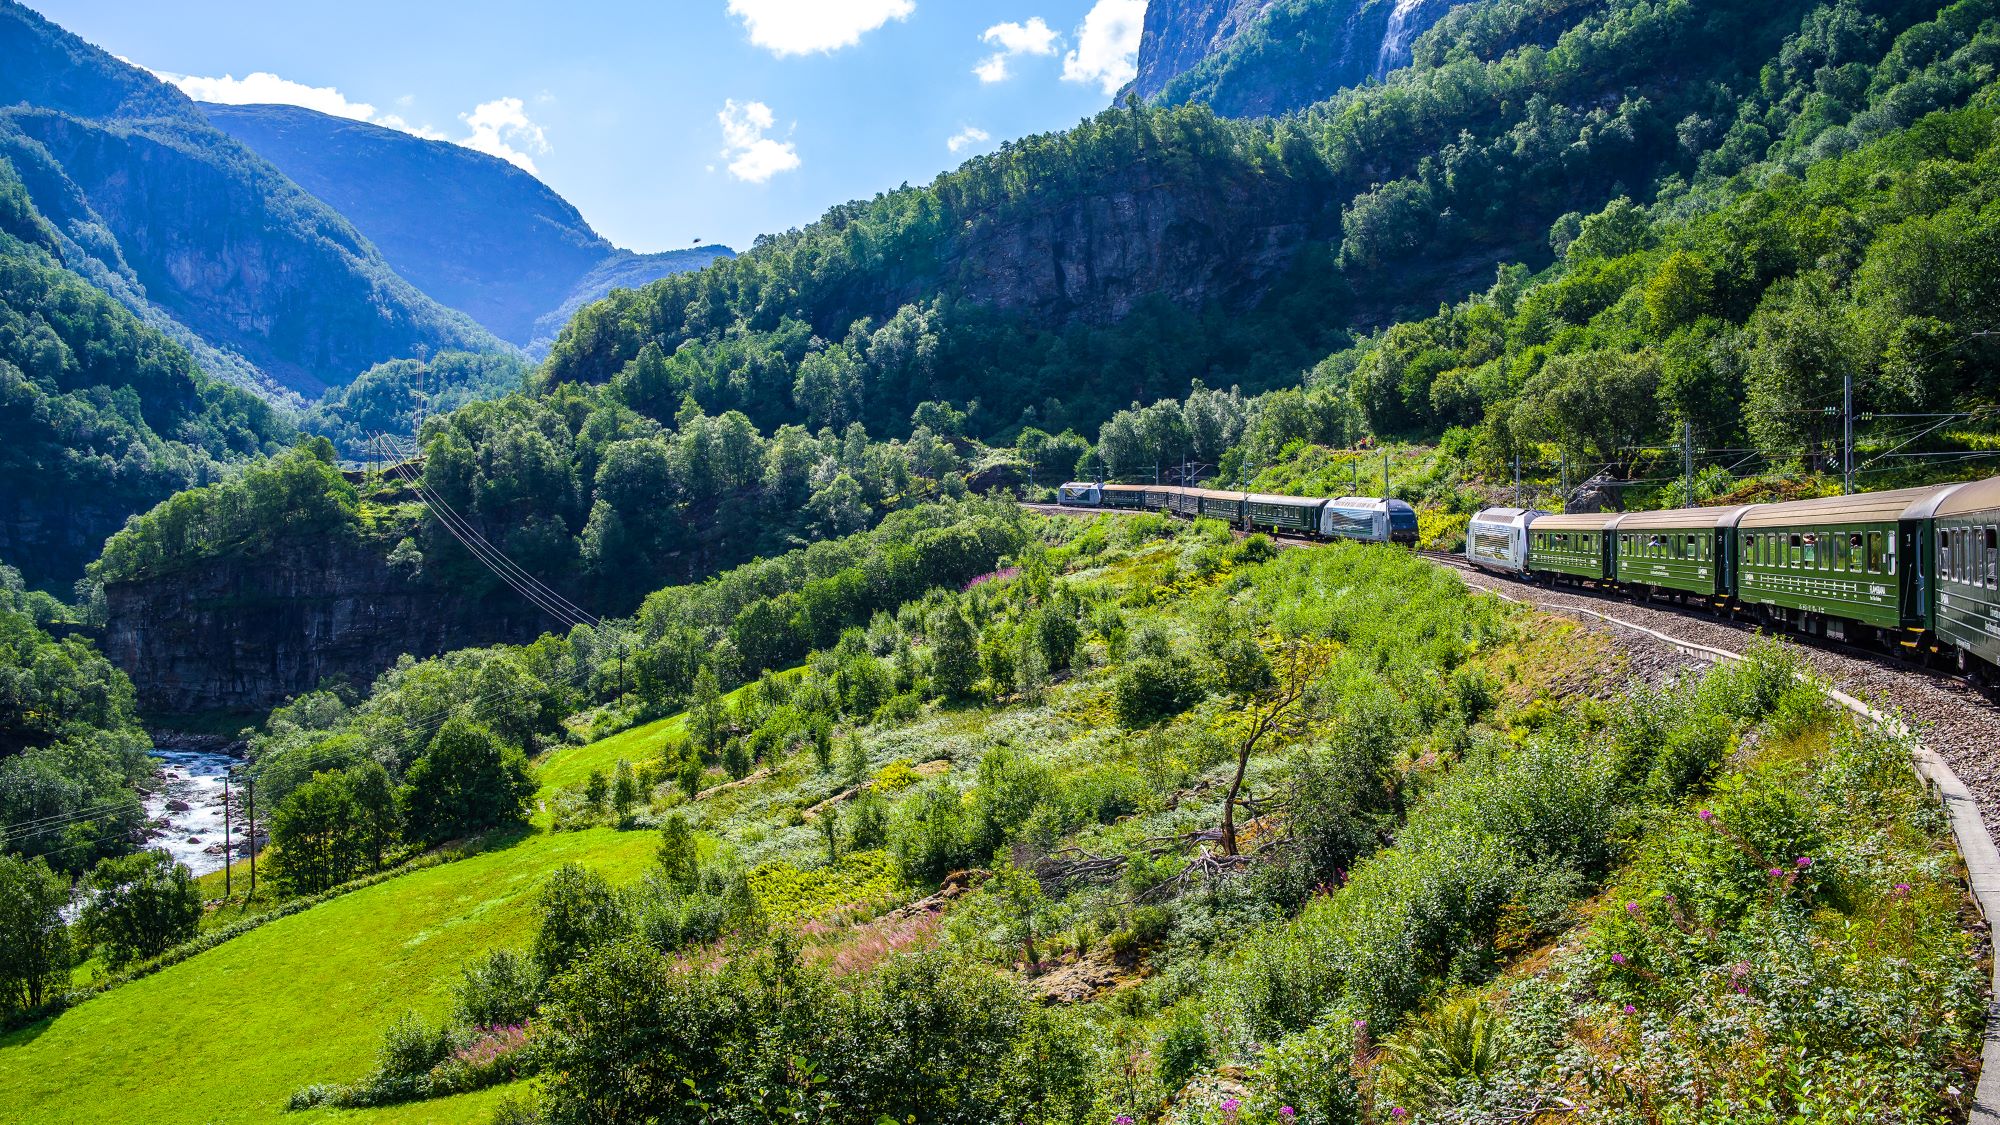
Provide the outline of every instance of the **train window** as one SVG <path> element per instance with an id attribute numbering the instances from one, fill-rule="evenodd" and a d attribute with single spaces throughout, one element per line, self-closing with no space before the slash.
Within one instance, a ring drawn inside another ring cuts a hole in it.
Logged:
<path id="1" fill-rule="evenodd" d="M 1832 568 L 1835 572 L 1844 572 L 1848 569 L 1847 544 L 1844 538 L 1836 536 L 1831 542 Z"/>
<path id="2" fill-rule="evenodd" d="M 1952 534 L 1953 538 L 1953 576 L 1955 581 L 1965 583 L 1968 579 L 1966 532 L 1964 529 L 1955 529 Z"/>
<path id="3" fill-rule="evenodd" d="M 1801 558 L 1803 538 L 1798 535 L 1792 535 L 1789 539 L 1787 557 L 1784 565 L 1794 568 L 1798 566 Z"/>
<path id="4" fill-rule="evenodd" d="M 2000 528 L 1990 527 L 1985 530 L 1986 560 L 1986 585 L 1988 589 L 2000 589 Z"/>
<path id="5" fill-rule="evenodd" d="M 1817 535 L 1809 535 L 1803 536 L 1803 564 L 1806 569 L 1816 569 L 1818 564 L 1817 549 Z"/>

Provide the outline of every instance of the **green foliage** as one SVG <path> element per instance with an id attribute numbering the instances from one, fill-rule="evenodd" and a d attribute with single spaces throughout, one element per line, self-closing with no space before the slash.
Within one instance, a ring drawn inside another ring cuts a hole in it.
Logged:
<path id="1" fill-rule="evenodd" d="M 332 445 L 322 437 L 304 442 L 294 451 L 254 467 L 228 481 L 179 493 L 135 519 L 106 542 L 103 554 L 91 565 L 90 574 L 97 582 L 114 583 L 158 575 L 201 559 L 234 553 L 255 554 L 288 533 L 355 535 L 359 529 L 359 501 L 355 488 L 341 477 Z"/>
<path id="2" fill-rule="evenodd" d="M 535 791 L 535 785 L 519 748 L 502 743 L 490 728 L 456 716 L 439 728 L 425 752 L 409 769 L 402 798 L 406 823 L 412 837 L 434 843 L 524 820 L 526 803 Z"/>
<path id="3" fill-rule="evenodd" d="M 616 940 L 630 930 L 630 920 L 621 901 L 601 875 L 574 864 L 565 864 L 550 875 L 542 890 L 539 902 L 542 919 L 530 953 L 536 971 L 542 979 L 551 978 L 585 956 L 596 946 Z"/>
<path id="4" fill-rule="evenodd" d="M 107 963 L 114 968 L 156 956 L 194 935 L 203 913 L 202 893 L 187 870 L 164 852 L 146 851 L 124 857 L 101 860 L 84 881 L 86 896 L 78 924 L 83 937 L 101 947 Z"/>
<path id="5" fill-rule="evenodd" d="M 60 590 L 79 577 L 90 553 L 131 514 L 146 510 L 176 491 L 217 482 L 230 464 L 276 450 L 292 433 L 289 425 L 258 397 L 210 379 L 183 348 L 64 266 L 57 241 L 34 209 L 12 163 L 0 155 L 0 356 L 0 477 L 17 490 L 22 504 L 0 527 L 0 552 L 25 568 L 28 582 Z M 37 532 L 35 524 L 65 526 L 67 535 Z"/>
<path id="6" fill-rule="evenodd" d="M 464 968 L 453 992 L 453 1019 L 462 1026 L 490 1028 L 523 1024 L 532 1016 L 539 999 L 541 983 L 535 964 L 528 958 L 506 948 L 492 951 Z"/>
<path id="7" fill-rule="evenodd" d="M 381 764 L 370 762 L 343 770 L 321 773 L 287 793 L 268 820 L 275 850 L 271 873 L 290 894 L 315 894 L 346 882 L 366 869 L 380 870 L 386 854 L 400 836 L 400 820 L 390 779 Z"/>
<path id="8" fill-rule="evenodd" d="M 70 898 L 68 884 L 40 858 L 27 859 L 0 853 L 0 1011 L 9 1014 L 39 1008 L 67 980 L 72 954 L 70 929 L 61 915 Z"/>
<path id="9" fill-rule="evenodd" d="M 300 428 L 328 437 L 345 456 L 359 460 L 381 460 L 385 456 L 374 435 L 407 438 L 414 433 L 417 414 L 443 415 L 470 401 L 495 399 L 522 388 L 530 368 L 519 356 L 505 352 L 482 353 L 446 350 L 427 360 L 397 359 L 379 363 L 362 372 L 346 385 L 330 390 L 300 417 Z"/>
<path id="10" fill-rule="evenodd" d="M 149 743 L 138 722 L 131 684 L 86 640 L 76 637 L 56 638 L 39 626 L 37 617 L 58 617 L 46 601 L 22 590 L 17 572 L 0 566 L 0 845 L 12 853 L 46 857 L 57 870 L 80 875 L 98 858 L 124 854 L 144 814 L 133 784 L 150 774 Z"/>

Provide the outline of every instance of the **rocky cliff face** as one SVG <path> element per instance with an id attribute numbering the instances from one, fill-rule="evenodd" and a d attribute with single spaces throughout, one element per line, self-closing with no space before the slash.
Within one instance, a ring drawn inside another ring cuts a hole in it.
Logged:
<path id="1" fill-rule="evenodd" d="M 255 716 L 335 677 L 362 688 L 406 652 L 422 657 L 464 647 L 531 640 L 550 625 L 521 603 L 496 597 L 491 605 L 414 583 L 390 567 L 377 547 L 348 541 L 286 541 L 260 557 L 213 559 L 192 570 L 145 581 L 108 585 L 103 650 L 133 681 L 142 709 L 163 716 L 226 712 Z"/>
<path id="2" fill-rule="evenodd" d="M 1227 117 L 1282 115 L 1330 97 L 1342 89 L 1384 79 L 1391 71 L 1409 64 L 1414 40 L 1434 25 L 1461 0 L 1152 0 L 1147 12 L 1134 90 L 1139 95 L 1172 103 L 1205 102 Z"/>
<path id="3" fill-rule="evenodd" d="M 1146 11 L 1136 77 L 1131 91 L 1147 101 L 1161 93 L 1172 80 L 1196 67 L 1205 59 L 1221 51 L 1242 29 L 1263 15 L 1275 0 L 1150 0 Z"/>
<path id="4" fill-rule="evenodd" d="M 1142 300 L 1162 297 L 1185 309 L 1217 303 L 1240 309 L 1255 306 L 1310 240 L 1338 230 L 1339 208 L 1315 196 L 1315 188 L 1274 177 L 1196 182 L 1162 167 L 1141 163 L 1107 173 L 1099 190 L 971 230 L 951 256 L 979 266 L 961 279 L 966 298 L 976 304 L 1027 315 L 1044 323 L 1112 323 L 1125 317 Z"/>

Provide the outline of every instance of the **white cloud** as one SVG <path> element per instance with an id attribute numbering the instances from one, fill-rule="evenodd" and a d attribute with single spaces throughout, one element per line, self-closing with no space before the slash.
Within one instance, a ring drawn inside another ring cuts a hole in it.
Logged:
<path id="1" fill-rule="evenodd" d="M 522 98 L 504 97 L 478 105 L 472 112 L 459 115 L 471 130 L 471 134 L 456 143 L 504 159 L 533 175 L 538 171 L 524 148 L 545 154 L 549 149 L 544 130 L 525 115 Z"/>
<path id="2" fill-rule="evenodd" d="M 915 0 L 728 0 L 727 11 L 742 20 L 752 44 L 767 49 L 779 57 L 833 51 L 857 44 L 863 34 L 875 30 L 891 20 L 906 20 L 915 9 Z"/>
<path id="3" fill-rule="evenodd" d="M 157 78 L 175 85 L 196 101 L 234 105 L 271 104 L 294 105 L 331 115 L 402 131 L 427 140 L 450 141 L 512 162 L 532 174 L 537 171 L 528 152 L 545 153 L 550 149 L 543 129 L 525 116 L 522 99 L 509 97 L 484 103 L 459 117 L 471 131 L 461 139 L 428 124 L 413 124 L 398 113 L 380 113 L 373 104 L 352 101 L 334 87 L 313 87 L 267 72 L 254 72 L 241 79 L 228 75 L 209 77 L 151 71 Z M 406 110 L 414 103 L 413 95 L 397 97 L 395 105 Z"/>
<path id="4" fill-rule="evenodd" d="M 967 126 L 947 140 L 947 146 L 950 152 L 955 154 L 968 147 L 990 141 L 990 134 L 980 128 L 972 126 Z"/>
<path id="5" fill-rule="evenodd" d="M 226 74 L 219 77 L 190 76 L 154 71 L 155 76 L 175 85 L 196 101 L 230 105 L 277 104 L 300 106 L 331 115 L 364 122 L 377 122 L 376 107 L 371 104 L 350 101 L 337 88 L 308 86 L 268 72 L 254 72 L 241 79 Z"/>
<path id="6" fill-rule="evenodd" d="M 721 155 L 729 161 L 728 169 L 737 179 L 753 183 L 765 183 L 778 173 L 797 169 L 801 164 L 794 142 L 773 140 L 764 134 L 775 126 L 775 116 L 766 103 L 754 101 L 740 104 L 730 98 L 717 116 L 725 143 Z"/>
<path id="7" fill-rule="evenodd" d="M 1106 95 L 1112 95 L 1136 77 L 1136 60 L 1142 33 L 1147 0 L 1099 0 L 1086 16 L 1077 38 L 1077 47 L 1065 54 L 1063 78 L 1068 81 L 1085 83 L 1096 82 Z"/>
<path id="8" fill-rule="evenodd" d="M 1046 56 L 1055 54 L 1058 35 L 1041 17 L 1032 17 L 1025 23 L 1005 22 L 991 26 L 982 33 L 981 41 L 998 48 L 996 52 L 982 60 L 973 70 L 984 83 L 1000 82 L 1010 76 L 1009 61 L 1017 55 Z"/>

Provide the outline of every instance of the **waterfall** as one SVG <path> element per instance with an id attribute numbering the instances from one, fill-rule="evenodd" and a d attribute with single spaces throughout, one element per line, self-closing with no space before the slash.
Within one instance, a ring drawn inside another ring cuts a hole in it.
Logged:
<path id="1" fill-rule="evenodd" d="M 1384 80 L 1390 71 L 1407 63 L 1411 59 L 1410 45 L 1416 34 L 1413 28 L 1413 18 L 1427 0 L 1395 0 L 1378 54 L 1375 76 Z"/>

